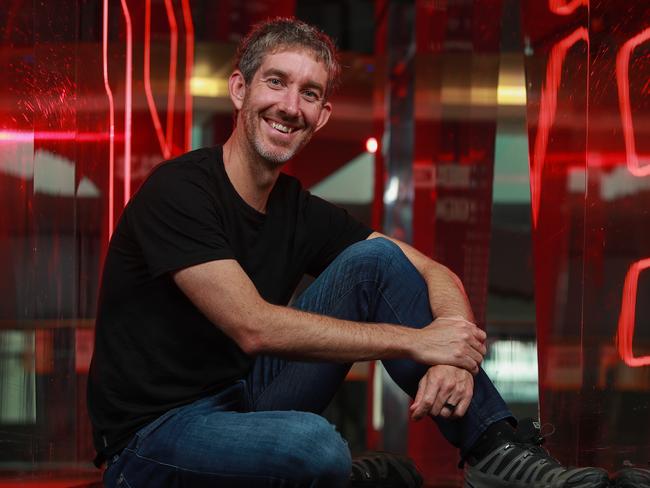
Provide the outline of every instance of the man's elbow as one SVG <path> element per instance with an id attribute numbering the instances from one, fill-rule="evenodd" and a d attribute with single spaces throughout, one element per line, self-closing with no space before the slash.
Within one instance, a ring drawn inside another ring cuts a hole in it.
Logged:
<path id="1" fill-rule="evenodd" d="M 247 331 L 239 335 L 235 340 L 235 341 L 243 352 L 249 356 L 256 356 L 264 353 L 267 348 L 263 339 L 262 334 L 255 332 Z"/>
<path id="2" fill-rule="evenodd" d="M 269 352 L 272 347 L 269 342 L 270 340 L 268 328 L 263 325 L 266 323 L 262 313 L 258 314 L 242 314 L 243 320 L 238 321 L 238 323 L 231 328 L 229 335 L 237 344 L 243 352 L 250 356 L 260 355 Z"/>

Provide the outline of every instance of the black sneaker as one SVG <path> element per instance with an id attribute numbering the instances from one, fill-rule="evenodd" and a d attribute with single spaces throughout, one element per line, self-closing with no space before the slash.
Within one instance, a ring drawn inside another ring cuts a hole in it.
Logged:
<path id="1" fill-rule="evenodd" d="M 402 456 L 384 452 L 372 452 L 353 458 L 349 487 L 354 488 L 370 487 L 377 488 L 421 488 L 423 480 L 412 460 L 406 456 Z"/>
<path id="2" fill-rule="evenodd" d="M 630 468 L 624 468 L 617 472 L 613 478 L 612 486 L 616 488 L 650 488 L 650 469 L 636 468 L 628 467 Z"/>
<path id="3" fill-rule="evenodd" d="M 498 488 L 502 487 L 515 488 L 524 487 L 547 488 L 604 488 L 610 486 L 607 472 L 596 467 L 576 468 L 564 467 L 541 446 L 544 440 L 540 433 L 539 424 L 529 420 L 521 422 L 517 430 L 517 440 L 505 442 L 477 460 L 468 459 L 469 466 L 465 473 L 465 488 Z"/>

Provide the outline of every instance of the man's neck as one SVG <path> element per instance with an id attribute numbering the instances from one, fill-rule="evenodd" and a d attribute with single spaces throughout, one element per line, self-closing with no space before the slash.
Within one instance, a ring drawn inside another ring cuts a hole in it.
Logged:
<path id="1" fill-rule="evenodd" d="M 280 168 L 271 168 L 255 153 L 249 149 L 247 145 L 239 141 L 236 130 L 226 142 L 223 147 L 224 166 L 228 177 L 237 192 L 247 204 L 262 213 L 266 213 L 268 198 L 280 173 Z"/>

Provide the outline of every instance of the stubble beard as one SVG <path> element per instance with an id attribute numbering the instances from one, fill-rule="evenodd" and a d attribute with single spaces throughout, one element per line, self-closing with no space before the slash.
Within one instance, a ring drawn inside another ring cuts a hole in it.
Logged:
<path id="1" fill-rule="evenodd" d="M 283 148 L 269 147 L 270 143 L 265 143 L 258 131 L 258 115 L 254 110 L 249 110 L 245 100 L 242 108 L 243 120 L 246 137 L 257 154 L 267 163 L 270 168 L 274 169 L 283 165 L 305 146 L 306 143 L 311 139 L 312 133 L 308 133 L 302 140 L 295 144 Z"/>

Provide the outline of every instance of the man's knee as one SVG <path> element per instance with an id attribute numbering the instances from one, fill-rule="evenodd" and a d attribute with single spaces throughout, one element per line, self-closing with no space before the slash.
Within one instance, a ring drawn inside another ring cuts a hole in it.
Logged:
<path id="1" fill-rule="evenodd" d="M 378 238 L 368 239 L 356 243 L 347 248 L 344 252 L 347 258 L 352 260 L 359 259 L 366 262 L 372 262 L 380 267 L 385 268 L 392 262 L 396 260 L 408 260 L 399 246 L 387 238 L 380 237 Z"/>
<path id="2" fill-rule="evenodd" d="M 300 481 L 317 480 L 324 486 L 344 486 L 349 477 L 351 466 L 350 452 L 347 444 L 331 424 L 324 418 L 316 414 L 296 412 L 295 424 L 290 435 L 291 451 L 289 455 L 295 474 L 299 473 Z"/>

